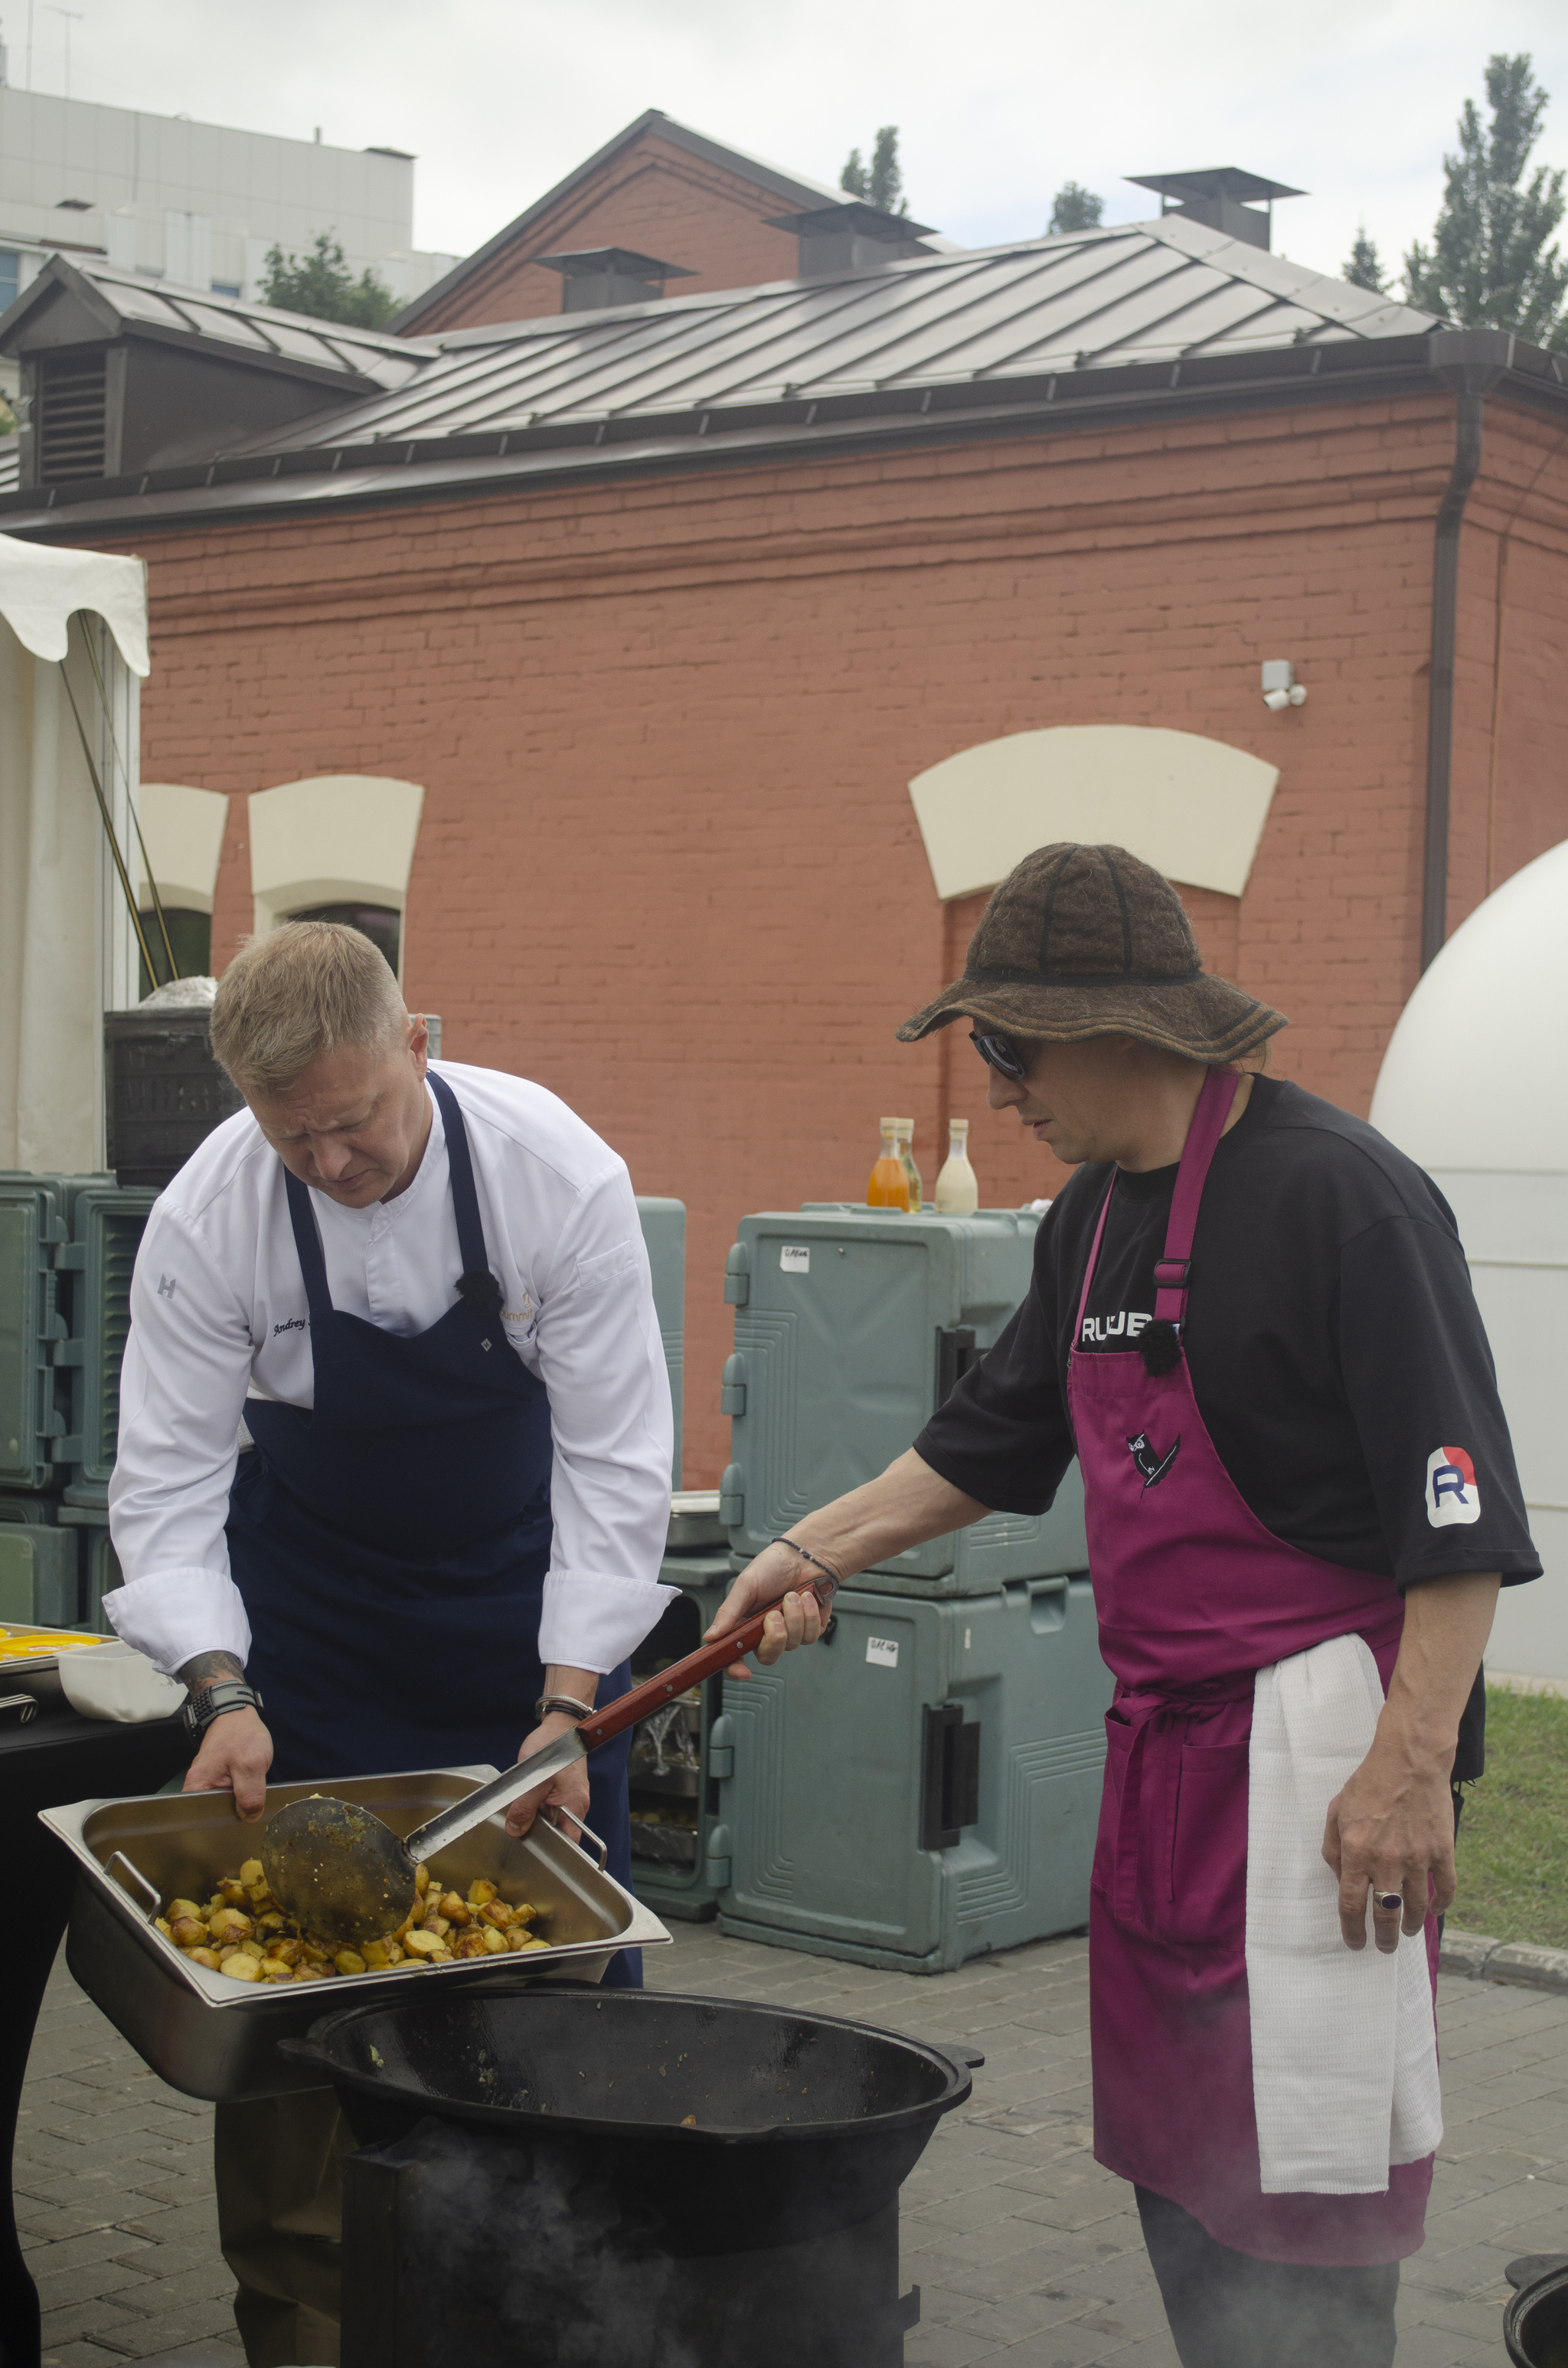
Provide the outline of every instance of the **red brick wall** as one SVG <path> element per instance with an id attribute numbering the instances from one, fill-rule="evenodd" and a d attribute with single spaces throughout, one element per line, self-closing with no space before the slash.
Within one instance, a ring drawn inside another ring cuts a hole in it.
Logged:
<path id="1" fill-rule="evenodd" d="M 695 276 L 668 281 L 666 297 L 744 287 L 795 276 L 798 244 L 792 233 L 767 227 L 767 219 L 799 210 L 775 193 L 647 131 L 577 186 L 522 236 L 488 259 L 412 325 L 415 336 L 558 313 L 562 308 L 560 273 L 529 261 L 531 256 L 617 245 L 686 268 Z"/>
<path id="2" fill-rule="evenodd" d="M 1416 975 L 1432 526 L 1453 452 L 1452 402 L 1437 396 L 615 482 L 252 526 L 233 519 L 149 542 L 155 659 L 142 709 L 147 776 L 238 792 L 320 772 L 390 773 L 426 786 L 405 931 L 409 999 L 442 1011 L 451 1055 L 529 1073 L 561 1093 L 628 1156 L 639 1190 L 679 1195 L 689 1206 L 687 1482 L 711 1485 L 725 1457 L 716 1382 L 729 1336 L 720 1271 L 740 1212 L 861 1193 L 883 1110 L 913 1112 L 925 1177 L 934 1181 L 945 1111 L 970 1114 L 983 1201 L 1009 1206 L 1058 1187 L 1062 1171 L 983 1104 L 983 1077 L 959 1029 L 906 1050 L 892 1030 L 957 970 L 981 900 L 937 904 L 905 785 L 939 758 L 1004 732 L 1107 721 L 1189 729 L 1255 752 L 1282 769 L 1253 876 L 1240 902 L 1194 890 L 1187 899 L 1209 958 L 1291 1016 L 1274 1066 L 1364 1110 L 1386 1039 Z M 1512 536 L 1506 658 L 1520 687 L 1492 791 L 1496 876 L 1568 834 L 1557 755 L 1563 731 L 1562 486 L 1547 470 Z M 1498 428 L 1465 547 L 1462 754 L 1455 839 L 1455 914 L 1484 890 L 1473 819 L 1479 712 L 1489 713 L 1495 512 L 1540 459 L 1528 421 L 1528 468 Z M 250 922 L 243 803 L 236 797 L 214 928 L 219 962 Z M 1261 706 L 1258 663 L 1290 656 L 1310 697 L 1278 717 Z"/>

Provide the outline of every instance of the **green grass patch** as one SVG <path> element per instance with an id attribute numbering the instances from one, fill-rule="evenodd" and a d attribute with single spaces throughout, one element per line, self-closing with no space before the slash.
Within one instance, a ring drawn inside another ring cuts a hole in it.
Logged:
<path id="1" fill-rule="evenodd" d="M 1458 1846 L 1458 1895 L 1449 1918 L 1455 1928 L 1507 1940 L 1568 1948 L 1568 1700 L 1553 1695 L 1528 1695 L 1487 1688 L 1486 1775 L 1467 1792 Z"/>

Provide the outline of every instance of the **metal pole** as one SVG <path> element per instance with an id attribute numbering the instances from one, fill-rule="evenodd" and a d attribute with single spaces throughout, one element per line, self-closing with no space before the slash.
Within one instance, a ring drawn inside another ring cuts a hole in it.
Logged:
<path id="1" fill-rule="evenodd" d="M 149 977 L 155 977 L 155 970 L 109 810 L 63 661 L 60 662 L 60 675 L 70 704 L 116 870 L 127 905 L 130 918 Z"/>

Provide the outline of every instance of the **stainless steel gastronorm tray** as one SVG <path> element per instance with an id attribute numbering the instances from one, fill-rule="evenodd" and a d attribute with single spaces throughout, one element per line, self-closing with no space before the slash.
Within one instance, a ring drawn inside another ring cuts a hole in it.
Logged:
<path id="1" fill-rule="evenodd" d="M 214 2101 L 250 2100 L 313 2085 L 312 2077 L 276 2055 L 278 2039 L 301 2035 L 317 2018 L 343 2003 L 408 1996 L 410 1984 L 452 1980 L 599 1979 L 617 1949 L 667 1944 L 670 1936 L 656 1917 L 552 1827 L 539 1820 L 521 1841 L 506 1836 L 503 1814 L 490 1817 L 432 1862 L 449 1884 L 462 1889 L 478 1877 L 492 1879 L 508 1902 L 530 1901 L 540 1909 L 550 1949 L 431 1967 L 261 1988 L 191 1963 L 154 1927 L 153 1896 L 204 1896 L 256 1851 L 262 1827 L 239 1821 L 227 1791 L 82 1802 L 42 1811 L 40 1817 L 77 1859 L 78 1874 L 67 1939 L 67 1962 L 75 1979 L 154 2071 L 186 2094 Z M 319 1791 L 365 1804 L 402 1836 L 497 1773 L 488 1766 L 268 1786 L 266 1813 Z"/>

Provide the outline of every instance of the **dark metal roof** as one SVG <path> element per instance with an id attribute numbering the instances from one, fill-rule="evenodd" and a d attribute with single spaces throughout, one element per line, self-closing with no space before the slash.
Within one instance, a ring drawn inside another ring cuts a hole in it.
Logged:
<path id="1" fill-rule="evenodd" d="M 62 290 L 76 300 L 106 337 L 139 335 L 297 377 L 313 378 L 340 389 L 346 382 L 366 389 L 394 390 L 417 371 L 427 350 L 417 342 L 382 333 L 311 320 L 300 314 L 146 278 L 102 261 L 74 264 L 56 253 L 0 318 L 0 350 L 16 351 L 30 318 Z"/>
<path id="2" fill-rule="evenodd" d="M 1426 332 L 1435 316 L 1327 278 L 1177 216 L 1141 225 L 1078 233 L 988 251 L 902 259 L 878 271 L 543 318 L 505 327 L 479 327 L 430 340 L 438 351 L 400 389 L 285 431 L 266 447 L 280 452 L 562 426 L 671 426 L 700 412 L 714 434 L 733 408 L 783 402 L 803 406 L 848 394 L 871 408 L 892 395 L 1004 385 L 1010 379 L 1152 363 L 1168 368 L 1252 352 L 1339 345 Z"/>
<path id="3" fill-rule="evenodd" d="M 1234 408 L 1445 387 L 1461 367 L 1555 412 L 1568 407 L 1568 358 L 1551 357 L 1499 331 L 1450 332 L 1431 316 L 1174 215 L 1153 222 L 1071 233 L 981 253 L 913 256 L 875 270 L 475 328 L 401 347 L 414 367 L 405 382 L 192 464 L 117 481 L 0 495 L 0 525 L 22 532 L 131 531 L 201 518 L 468 495 L 636 470 L 687 469 L 865 449 L 869 443 L 1042 432 L 1220 405 Z"/>

